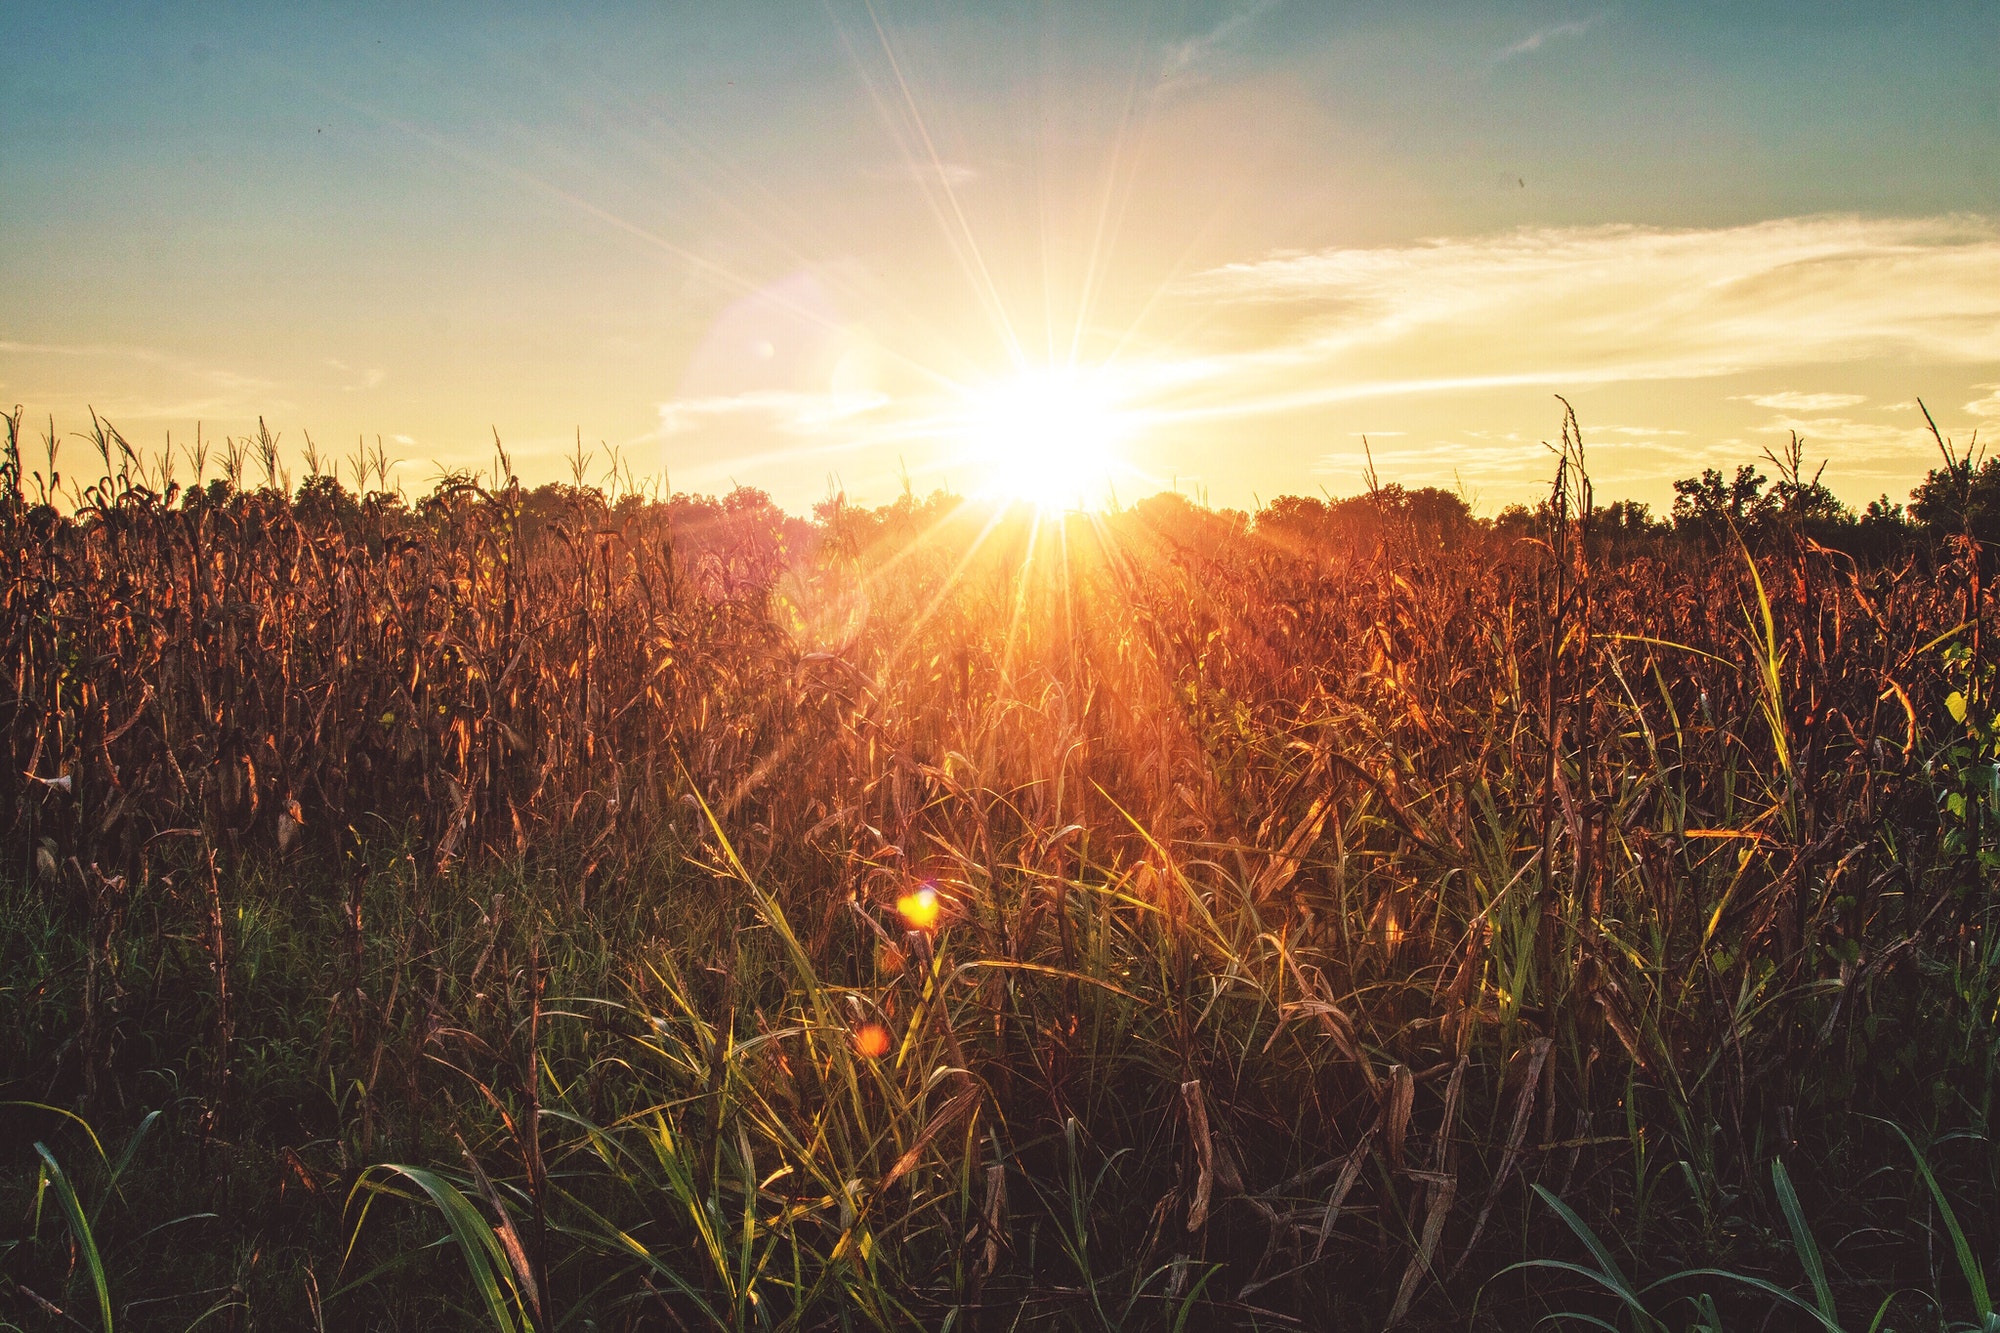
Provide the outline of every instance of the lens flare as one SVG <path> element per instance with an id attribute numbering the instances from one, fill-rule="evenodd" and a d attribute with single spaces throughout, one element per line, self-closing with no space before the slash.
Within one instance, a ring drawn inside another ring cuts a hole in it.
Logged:
<path id="1" fill-rule="evenodd" d="M 888 1030 L 880 1024 L 868 1022 L 855 1031 L 853 1037 L 855 1049 L 862 1057 L 872 1060 L 881 1058 L 889 1052 L 892 1042 Z"/>
<path id="2" fill-rule="evenodd" d="M 933 932 L 937 929 L 942 913 L 942 904 L 939 896 L 933 887 L 926 885 L 911 893 L 900 896 L 896 903 L 896 911 L 909 929 L 926 932 Z"/>

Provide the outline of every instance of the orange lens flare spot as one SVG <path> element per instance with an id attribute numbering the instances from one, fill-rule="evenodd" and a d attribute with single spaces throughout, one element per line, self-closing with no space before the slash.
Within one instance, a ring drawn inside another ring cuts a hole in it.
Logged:
<path id="1" fill-rule="evenodd" d="M 942 912 L 942 903 L 935 889 L 927 886 L 912 893 L 903 895 L 896 901 L 896 910 L 908 928 L 925 932 L 936 931 Z"/>
<path id="2" fill-rule="evenodd" d="M 878 1059 L 887 1054 L 893 1044 L 890 1034 L 884 1026 L 873 1022 L 862 1026 L 855 1031 L 853 1038 L 857 1053 L 870 1060 Z"/>

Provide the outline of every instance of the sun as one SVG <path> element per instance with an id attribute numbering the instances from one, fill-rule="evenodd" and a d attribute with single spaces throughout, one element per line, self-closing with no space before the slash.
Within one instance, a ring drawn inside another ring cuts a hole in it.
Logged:
<path id="1" fill-rule="evenodd" d="M 1137 415 L 1119 403 L 1105 377 L 1082 368 L 1032 369 L 967 393 L 961 434 L 969 460 L 983 472 L 983 492 L 998 500 L 1027 502 L 1045 511 L 1098 508 L 1108 503 L 1116 474 L 1125 466 L 1118 451 L 1136 430 Z"/>

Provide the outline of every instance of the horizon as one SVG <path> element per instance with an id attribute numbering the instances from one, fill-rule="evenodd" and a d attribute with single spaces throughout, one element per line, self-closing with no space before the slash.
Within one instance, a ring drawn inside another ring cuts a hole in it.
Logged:
<path id="1" fill-rule="evenodd" d="M 238 468 L 233 480 L 215 437 L 206 437 L 199 453 L 183 440 L 162 470 L 164 448 L 151 453 L 125 439 L 129 454 L 95 479 L 85 480 L 55 464 L 56 485 L 45 484 L 27 433 L 15 438 L 16 486 L 36 488 L 38 502 L 66 498 L 72 518 L 93 507 L 84 497 L 96 486 L 135 483 L 172 500 L 190 495 L 198 478 L 182 473 L 201 460 L 203 486 L 226 483 L 235 495 L 276 494 L 302 500 L 309 480 L 327 477 L 355 500 L 382 495 L 408 506 L 462 484 L 518 485 L 523 496 L 552 491 L 593 494 L 612 507 L 636 498 L 648 504 L 719 504 L 744 491 L 791 519 L 818 525 L 824 508 L 836 503 L 854 512 L 881 514 L 906 505 L 923 508 L 944 500 L 954 512 L 967 505 L 1000 516 L 1013 509 L 1054 519 L 1087 518 L 1134 512 L 1151 500 L 1172 495 L 1200 511 L 1257 521 L 1285 500 L 1302 499 L 1332 507 L 1368 499 L 1376 492 L 1416 495 L 1428 492 L 1456 497 L 1474 522 L 1493 523 L 1512 511 L 1538 512 L 1549 499 L 1550 485 L 1522 499 L 1491 505 L 1466 488 L 1362 473 L 1362 488 L 1342 493 L 1321 485 L 1317 494 L 1282 489 L 1266 496 L 1253 493 L 1245 504 L 1216 504 L 1203 488 L 1170 487 L 1124 496 L 1113 487 L 1097 502 L 1069 506 L 1040 504 L 1035 496 L 968 493 L 940 484 L 922 492 L 908 484 L 892 497 L 856 498 L 837 488 L 803 505 L 785 503 L 762 488 L 734 481 L 713 490 L 678 490 L 664 472 L 644 476 L 622 468 L 623 460 L 592 447 L 582 457 L 607 469 L 593 479 L 521 478 L 503 441 L 484 466 L 434 467 L 417 485 L 404 471 L 405 461 L 364 443 L 345 456 L 284 447 L 281 432 L 273 432 L 273 473 L 260 483 L 251 469 L 264 469 L 256 436 L 225 437 L 221 444 L 237 446 Z M 1963 446 L 1927 425 L 1925 439 L 1936 457 L 1908 492 L 1879 494 L 1899 512 L 1911 505 L 1923 483 L 1939 477 L 1936 462 L 1981 467 L 1990 456 L 1983 444 Z M 1775 500 L 1787 463 L 1775 451 L 1704 468 L 1674 482 L 1703 480 L 1710 472 L 1726 481 L 1746 465 L 1756 473 L 1761 498 Z M 1601 494 L 1592 514 L 1607 514 L 1637 504 L 1641 517 L 1658 524 L 1674 524 L 1678 491 L 1663 505 L 1619 494 Z M 109 420 L 98 418 L 101 438 L 84 432 L 54 433 L 56 447 L 106 445 L 105 463 L 115 456 L 122 435 Z M 1845 510 L 1845 521 L 1859 521 L 1872 504 L 1846 502 L 1835 485 L 1822 486 Z M 1823 460 L 1804 455 L 1799 461 L 1816 488 L 1830 482 Z M 52 435 L 44 430 L 38 441 L 45 452 Z M 1561 459 L 1561 449 L 1548 445 L 1548 458 Z"/>
<path id="2" fill-rule="evenodd" d="M 1105 15 L 1052 5 L 952 13 L 870 4 L 786 9 L 777 21 L 723 9 L 508 14 L 14 9 L 0 24 L 23 61 L 0 166 L 11 207 L 0 223 L 15 299 L 0 329 L 0 396 L 71 437 L 93 408 L 143 451 L 271 426 L 295 461 L 306 436 L 337 458 L 360 436 L 405 459 L 404 476 L 484 466 L 498 434 L 528 485 L 565 479 L 577 438 L 695 495 L 753 485 L 796 514 L 835 489 L 873 507 L 904 489 L 1076 498 L 1191 490 L 1222 509 L 1361 487 L 1365 435 L 1384 478 L 1465 493 L 1486 514 L 1545 491 L 1562 395 L 1577 408 L 1601 491 L 1667 510 L 1674 479 L 1756 460 L 1797 431 L 1842 501 L 1902 500 L 1938 459 L 1917 399 L 1962 443 L 2000 417 L 2000 10 L 1974 4 L 1791 14 L 1774 5 L 1658 12 L 1620 6 L 1320 10 L 1253 0 Z"/>

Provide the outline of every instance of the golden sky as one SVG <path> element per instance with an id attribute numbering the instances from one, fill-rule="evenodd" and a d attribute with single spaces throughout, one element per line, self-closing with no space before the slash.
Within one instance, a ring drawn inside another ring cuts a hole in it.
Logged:
<path id="1" fill-rule="evenodd" d="M 920 5 L 653 4 L 560 10 L 11 5 L 0 28 L 15 56 L 0 137 L 0 396 L 72 434 L 95 407 L 141 448 L 270 427 L 336 456 L 380 435 L 415 490 L 446 467 L 486 464 L 496 430 L 528 481 L 562 478 L 576 437 L 686 491 L 756 484 L 799 511 L 837 485 L 865 502 L 944 484 L 961 491 L 1098 452 L 1122 500 L 1174 485 L 1222 505 L 1360 487 L 1364 434 L 1384 478 L 1464 488 L 1486 512 L 1544 486 L 1562 393 L 1582 419 L 1601 493 L 1666 503 L 1675 477 L 1751 459 L 1797 429 L 1849 501 L 1904 494 L 1934 459 L 1916 399 L 1961 439 L 2000 417 L 2000 11 L 1990 4 L 1881 6 L 1063 5 Z"/>

